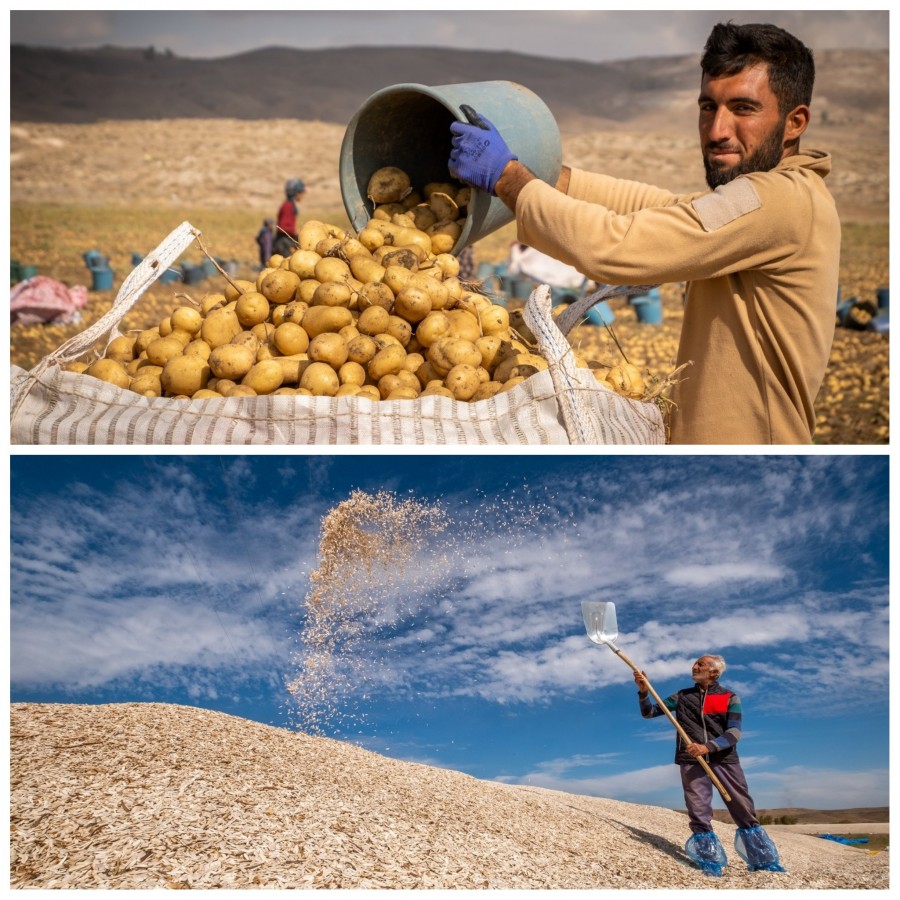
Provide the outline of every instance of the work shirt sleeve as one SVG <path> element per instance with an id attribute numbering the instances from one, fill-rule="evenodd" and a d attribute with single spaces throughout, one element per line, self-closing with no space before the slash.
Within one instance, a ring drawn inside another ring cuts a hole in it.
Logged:
<path id="1" fill-rule="evenodd" d="M 658 704 L 652 701 L 651 696 L 649 692 L 644 695 L 638 694 L 639 704 L 642 717 L 647 719 L 665 715 L 663 708 Z M 674 712 L 676 705 L 676 699 L 674 694 L 662 701 L 665 706 L 670 712 Z"/>
<path id="2" fill-rule="evenodd" d="M 808 197 L 789 178 L 763 172 L 741 177 L 715 191 L 679 196 L 645 185 L 598 176 L 589 178 L 578 172 L 569 188 L 590 200 L 568 195 L 537 179 L 528 183 L 521 191 L 516 208 L 518 240 L 572 266 L 595 282 L 619 285 L 681 282 L 718 277 L 753 268 L 775 267 L 808 238 L 812 215 Z M 597 202 L 600 197 L 612 206 Z"/>
<path id="3" fill-rule="evenodd" d="M 742 708 L 740 698 L 733 693 L 729 699 L 726 717 L 726 730 L 721 736 L 707 742 L 706 747 L 712 752 L 729 749 L 735 746 L 741 738 L 742 730 Z"/>

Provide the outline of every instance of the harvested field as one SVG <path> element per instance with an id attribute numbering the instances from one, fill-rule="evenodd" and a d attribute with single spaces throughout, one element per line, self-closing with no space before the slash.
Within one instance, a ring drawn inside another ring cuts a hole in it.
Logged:
<path id="1" fill-rule="evenodd" d="M 285 176 L 301 174 L 309 186 L 301 215 L 347 225 L 338 182 L 338 163 L 343 127 L 323 121 L 173 120 L 76 125 L 18 122 L 11 124 L 11 257 L 69 285 L 91 283 L 81 255 L 94 247 L 111 258 L 116 290 L 131 269 L 130 253 L 150 250 L 184 219 L 201 230 L 211 254 L 241 263 L 240 277 L 256 277 L 254 236 L 264 216 L 274 214 Z M 835 173 L 828 179 L 844 223 L 840 278 L 843 298 L 874 300 L 878 288 L 889 284 L 889 262 L 887 169 L 880 134 L 837 125 L 822 129 L 810 145 L 826 147 L 835 155 Z M 881 445 L 889 443 L 889 334 L 838 328 L 826 377 L 816 404 L 818 425 L 815 443 L 827 445 Z M 698 190 L 703 183 L 694 136 L 620 130 L 564 133 L 565 159 L 573 165 L 662 184 L 676 190 Z M 616 305 L 616 334 L 632 362 L 659 378 L 671 373 L 681 325 L 680 285 L 664 286 L 665 321 L 659 326 L 640 325 L 626 303 Z M 111 292 L 91 291 L 81 322 L 70 325 L 14 325 L 10 331 L 10 362 L 27 369 L 107 312 L 114 298 Z M 198 296 L 219 287 L 212 281 L 196 286 L 157 283 L 126 317 L 124 327 L 148 327 L 170 313 L 179 291 Z M 516 234 L 510 225 L 476 243 L 478 261 L 500 262 Z M 590 325 L 579 328 L 572 338 L 593 358 L 619 360 L 618 354 L 597 355 L 611 344 L 606 331 Z M 198 247 L 186 255 L 193 264 L 203 260 Z"/>
<path id="2" fill-rule="evenodd" d="M 688 835 L 684 816 L 677 811 L 479 780 L 457 772 L 390 759 L 340 741 L 300 734 L 206 710 L 163 704 L 72 705 L 19 703 L 11 706 L 11 888 L 144 888 L 539 889 L 633 888 L 750 889 L 887 889 L 888 854 L 872 854 L 802 834 L 779 833 L 777 839 L 786 874 L 750 873 L 733 851 L 723 879 L 705 878 L 681 851 Z M 727 849 L 733 845 L 733 826 L 715 825 Z"/>

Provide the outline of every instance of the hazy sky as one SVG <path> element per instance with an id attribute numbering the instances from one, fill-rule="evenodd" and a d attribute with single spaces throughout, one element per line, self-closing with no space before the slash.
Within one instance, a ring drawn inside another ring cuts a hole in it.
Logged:
<path id="1" fill-rule="evenodd" d="M 608 649 L 591 644 L 584 631 L 581 600 L 613 601 L 618 609 L 619 644 L 663 696 L 689 684 L 690 661 L 706 652 L 723 652 L 730 665 L 723 682 L 743 696 L 745 731 L 740 750 L 758 806 L 834 808 L 888 804 L 888 460 L 882 456 L 427 456 L 391 453 L 368 455 L 14 455 L 11 460 L 11 699 L 15 702 L 169 702 L 205 707 L 283 727 L 298 727 L 314 705 L 324 712 L 324 732 L 393 757 L 447 767 L 479 777 L 671 807 L 682 804 L 672 729 L 665 719 L 641 720 L 630 669 Z M 334 678 L 349 677 L 345 689 L 310 695 L 298 705 L 286 689 L 310 651 L 298 638 L 305 628 L 324 517 L 357 490 L 441 510 L 448 528 L 418 548 L 398 587 L 377 567 L 352 616 L 353 640 L 332 658 Z"/>
<path id="2" fill-rule="evenodd" d="M 271 45 L 312 49 L 361 45 L 459 46 L 468 49 L 517 51 L 527 54 L 585 60 L 594 62 L 640 56 L 677 55 L 699 52 L 712 25 L 719 21 L 769 21 L 793 31 L 814 50 L 839 47 L 888 48 L 888 11 L 878 11 L 714 11 L 470 11 L 464 12 L 405 10 L 398 8 L 386 11 L 343 10 L 339 11 L 64 11 L 10 12 L 11 42 L 69 48 L 108 45 L 168 49 L 183 57 L 220 57 Z"/>

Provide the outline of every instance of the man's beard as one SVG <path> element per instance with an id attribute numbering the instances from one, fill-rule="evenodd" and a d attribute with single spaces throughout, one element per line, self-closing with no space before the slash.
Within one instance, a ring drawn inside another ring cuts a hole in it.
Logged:
<path id="1" fill-rule="evenodd" d="M 705 152 L 703 156 L 707 184 L 712 189 L 726 184 L 740 176 L 754 172 L 770 171 L 779 164 L 783 157 L 784 123 L 774 128 L 754 153 L 733 167 L 726 169 L 712 164 Z"/>

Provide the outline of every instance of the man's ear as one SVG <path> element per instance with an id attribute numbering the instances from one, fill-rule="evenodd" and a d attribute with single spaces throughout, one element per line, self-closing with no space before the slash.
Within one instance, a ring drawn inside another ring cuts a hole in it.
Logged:
<path id="1" fill-rule="evenodd" d="M 811 115 L 809 107 L 805 105 L 799 105 L 786 116 L 785 122 L 784 141 L 785 145 L 796 143 L 808 127 Z"/>

